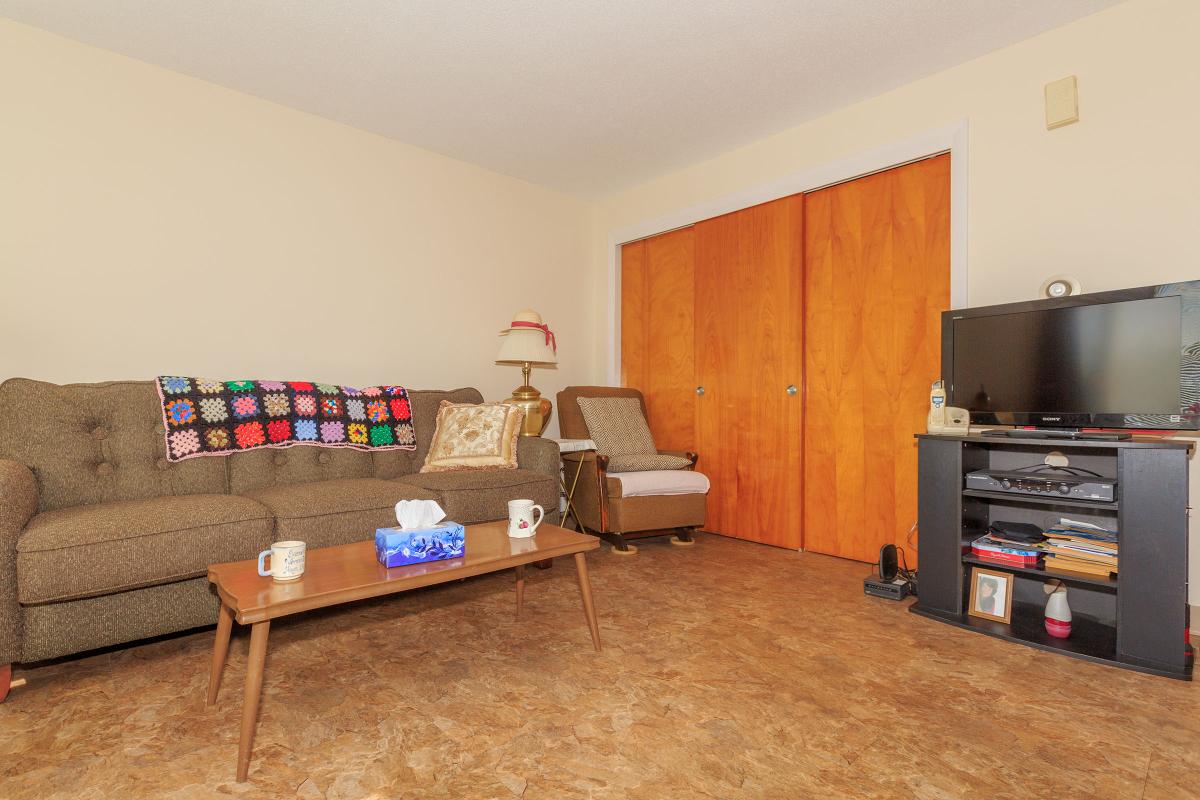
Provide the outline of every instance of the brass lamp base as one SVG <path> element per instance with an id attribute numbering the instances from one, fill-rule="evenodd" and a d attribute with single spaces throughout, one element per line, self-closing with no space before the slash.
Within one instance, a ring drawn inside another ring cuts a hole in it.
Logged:
<path id="1" fill-rule="evenodd" d="M 522 366 L 522 372 L 524 384 L 513 391 L 512 396 L 501 402 L 522 407 L 526 411 L 520 434 L 522 436 L 540 436 L 549 423 L 552 406 L 551 401 L 541 397 L 540 391 L 531 386 L 529 381 L 531 368 L 531 362 L 524 362 Z"/>
<path id="2" fill-rule="evenodd" d="M 542 397 L 539 390 L 527 384 L 514 390 L 512 396 L 504 400 L 503 403 L 519 406 L 524 409 L 525 415 L 521 430 L 520 436 L 540 436 L 549 423 L 552 406 L 551 401 Z"/>

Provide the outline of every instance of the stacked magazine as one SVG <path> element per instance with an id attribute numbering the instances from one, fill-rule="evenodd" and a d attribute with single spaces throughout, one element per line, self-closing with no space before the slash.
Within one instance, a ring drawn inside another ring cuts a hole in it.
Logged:
<path id="1" fill-rule="evenodd" d="M 1091 576 L 1108 577 L 1118 572 L 1119 554 L 1117 530 L 1106 528 L 1094 524 L 1062 518 L 1057 524 L 1046 531 L 1045 554 L 1045 569 L 1049 571 L 1082 574 Z"/>

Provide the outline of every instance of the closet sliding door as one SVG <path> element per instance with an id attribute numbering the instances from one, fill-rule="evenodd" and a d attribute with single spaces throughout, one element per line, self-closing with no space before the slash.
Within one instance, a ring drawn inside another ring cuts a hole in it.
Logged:
<path id="1" fill-rule="evenodd" d="M 805 225 L 806 332 L 805 351 L 806 397 L 804 427 L 804 549 L 864 561 L 874 561 L 883 543 L 904 544 L 917 512 L 917 453 L 913 434 L 924 430 L 930 384 L 940 377 L 940 312 L 950 307 L 950 156 L 943 155 L 806 194 Z M 915 566 L 914 552 L 908 550 L 909 564 Z"/>
<path id="2" fill-rule="evenodd" d="M 695 224 L 695 365 L 698 393 L 696 404 L 696 448 L 702 457 L 698 466 L 712 479 L 706 529 L 738 538 L 795 549 L 801 546 L 801 424 L 803 401 L 803 196 L 795 195 Z"/>
<path id="3" fill-rule="evenodd" d="M 622 385 L 641 390 L 647 403 L 649 425 L 658 449 L 693 450 L 696 446 L 695 436 L 694 253 L 694 230 L 689 227 L 622 246 L 621 319 Z"/>
<path id="4" fill-rule="evenodd" d="M 912 434 L 923 430 L 930 383 L 940 377 L 940 312 L 949 307 L 949 156 L 939 156 L 803 195 L 789 196 L 622 247 L 622 383 L 645 392 L 652 431 L 660 447 L 699 451 L 699 469 L 711 478 L 706 530 L 752 541 L 873 562 L 884 543 L 903 544 L 916 517 L 916 449 Z"/>

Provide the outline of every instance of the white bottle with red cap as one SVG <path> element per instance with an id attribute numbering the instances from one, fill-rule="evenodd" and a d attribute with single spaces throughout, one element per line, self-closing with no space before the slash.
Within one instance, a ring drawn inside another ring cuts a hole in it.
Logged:
<path id="1" fill-rule="evenodd" d="M 1045 611 L 1045 628 L 1049 635 L 1058 638 L 1068 638 L 1071 632 L 1072 613 L 1067 600 L 1067 588 L 1062 582 L 1056 580 L 1045 583 L 1043 589 L 1049 595 Z"/>

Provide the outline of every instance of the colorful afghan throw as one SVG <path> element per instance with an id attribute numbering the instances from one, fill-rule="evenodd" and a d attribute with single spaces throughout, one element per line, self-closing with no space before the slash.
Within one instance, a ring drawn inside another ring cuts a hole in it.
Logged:
<path id="1" fill-rule="evenodd" d="M 251 449 L 307 445 L 351 448 L 366 451 L 416 449 L 416 440 L 407 390 L 398 386 L 381 386 L 359 389 L 322 383 L 295 381 L 220 381 L 198 378 L 167 376 L 156 379 L 162 404 L 168 460 L 177 461 L 199 456 L 222 455 Z"/>

